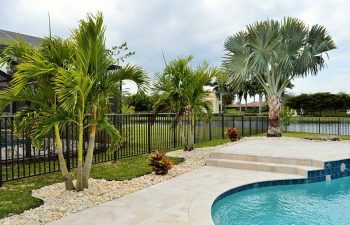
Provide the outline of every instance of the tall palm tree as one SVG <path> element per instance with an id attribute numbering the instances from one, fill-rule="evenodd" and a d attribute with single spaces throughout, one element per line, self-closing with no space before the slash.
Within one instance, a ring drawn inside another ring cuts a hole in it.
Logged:
<path id="1" fill-rule="evenodd" d="M 223 113 L 226 105 L 232 103 L 232 102 L 235 98 L 235 91 L 234 87 L 230 78 L 227 74 L 222 71 L 215 79 L 207 84 L 208 85 L 213 87 L 213 90 L 219 98 L 220 104 L 220 113 Z"/>
<path id="2" fill-rule="evenodd" d="M 0 97 L 0 107 L 11 100 L 15 101 L 21 98 L 22 92 L 30 87 L 30 91 L 50 101 L 50 108 L 38 103 L 35 107 L 45 112 L 40 114 L 40 119 L 35 118 L 39 125 L 33 127 L 34 140 L 39 140 L 49 132 L 52 127 L 59 136 L 59 129 L 68 123 L 72 123 L 78 126 L 78 146 L 77 153 L 78 157 L 76 173 L 77 177 L 76 190 L 80 191 L 88 187 L 88 181 L 91 168 L 97 128 L 103 129 L 110 137 L 110 149 L 119 148 L 120 136 L 118 131 L 109 120 L 107 116 L 111 109 L 110 100 L 115 95 L 122 80 L 133 80 L 142 88 L 146 83 L 146 75 L 140 67 L 128 65 L 121 69 L 112 71 L 108 70 L 109 66 L 115 62 L 105 47 L 105 39 L 102 15 L 99 13 L 95 16 L 89 14 L 86 21 L 81 21 L 78 29 L 74 30 L 71 38 L 60 42 L 68 43 L 67 48 L 71 52 L 65 52 L 59 48 L 52 47 L 52 42 L 51 38 L 47 47 L 41 51 L 33 52 L 23 55 L 25 60 L 17 66 L 18 71 L 13 79 L 11 89 L 6 90 L 8 98 Z M 87 154 L 83 162 L 83 133 L 85 129 L 89 129 L 89 136 Z M 33 98 L 24 99 L 36 103 L 37 99 Z M 59 164 L 64 165 L 63 153 Z M 66 171 L 62 165 L 61 170 L 64 174 Z M 88 120 L 88 124 L 83 123 Z M 55 144 L 60 147 L 60 143 Z M 57 141 L 61 139 L 56 137 Z"/>
<path id="3" fill-rule="evenodd" d="M 52 131 L 54 132 L 57 153 L 59 161 L 59 165 L 65 184 L 66 190 L 74 190 L 75 188 L 67 168 L 63 153 L 62 142 L 60 135 L 60 131 L 63 126 L 67 125 L 67 114 L 63 112 L 57 101 L 57 96 L 54 91 L 53 79 L 58 68 L 65 67 L 63 66 L 73 58 L 71 41 L 65 41 L 59 38 L 45 38 L 38 49 L 33 48 L 32 46 L 22 41 L 14 41 L 4 50 L 1 56 L 1 63 L 6 63 L 7 65 L 16 64 L 15 68 L 15 73 L 9 87 L 0 92 L 0 115 L 8 105 L 14 102 L 30 102 L 31 104 L 15 114 L 15 130 L 17 134 L 27 133 L 27 134 L 37 146 L 41 146 L 42 139 Z"/>
<path id="4" fill-rule="evenodd" d="M 76 57 L 68 69 L 62 70 L 55 80 L 56 91 L 59 101 L 64 109 L 78 116 L 74 121 L 79 127 L 78 162 L 77 169 L 77 182 L 76 189 L 81 190 L 88 187 L 88 181 L 92 163 L 96 131 L 98 127 L 107 131 L 111 139 L 110 148 L 118 148 L 120 141 L 120 136 L 118 130 L 110 122 L 107 115 L 111 108 L 110 101 L 111 97 L 115 95 L 122 80 L 134 80 L 140 87 L 144 87 L 147 83 L 147 77 L 144 71 L 138 66 L 127 65 L 123 68 L 115 71 L 109 71 L 109 66 L 115 62 L 108 52 L 105 45 L 105 28 L 103 22 L 103 17 L 100 12 L 95 15 L 88 14 L 86 21 L 80 21 L 79 28 L 73 31 L 73 39 L 76 45 Z M 84 123 L 85 119 L 89 120 L 87 127 L 89 130 L 89 138 L 87 154 L 83 163 L 82 151 Z M 90 113 L 91 117 L 86 116 Z"/>
<path id="5" fill-rule="evenodd" d="M 307 26 L 299 19 L 287 17 L 281 21 L 269 20 L 248 25 L 245 30 L 237 33 L 227 38 L 224 45 L 227 52 L 223 62 L 223 66 L 233 77 L 235 81 L 239 83 L 254 79 L 258 81 L 263 87 L 267 93 L 269 110 L 269 126 L 267 136 L 276 137 L 281 136 L 279 123 L 280 101 L 281 95 L 292 79 L 299 77 L 305 77 L 310 74 L 315 75 L 326 66 L 324 57 L 328 51 L 336 48 L 334 43 L 331 37 L 323 26 L 319 25 Z"/>
<path id="6" fill-rule="evenodd" d="M 189 151 L 193 149 L 194 141 L 195 118 L 205 116 L 209 119 L 211 115 L 211 109 L 208 102 L 204 99 L 208 95 L 208 91 L 204 90 L 203 87 L 222 71 L 216 68 L 209 68 L 208 64 L 204 63 L 196 68 L 194 70 L 190 65 L 193 56 L 189 56 L 187 57 L 179 58 L 172 61 L 167 65 L 162 73 L 158 74 L 157 81 L 155 85 L 155 91 L 160 95 L 154 106 L 154 112 L 158 113 L 165 110 L 168 110 L 175 113 L 175 117 L 173 127 L 174 128 L 180 123 L 180 130 L 182 126 L 181 119 L 188 115 L 190 118 L 188 143 L 183 142 L 185 150 Z M 182 135 L 185 131 L 181 131 Z"/>

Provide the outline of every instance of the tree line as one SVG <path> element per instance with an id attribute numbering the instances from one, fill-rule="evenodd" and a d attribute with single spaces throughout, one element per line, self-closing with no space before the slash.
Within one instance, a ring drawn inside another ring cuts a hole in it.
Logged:
<path id="1" fill-rule="evenodd" d="M 345 111 L 350 108 L 350 95 L 345 93 L 334 94 L 327 92 L 318 92 L 320 93 L 306 94 L 302 94 L 295 96 L 290 97 L 286 99 L 285 106 L 295 110 L 300 115 L 305 115 L 317 113 L 322 117 L 322 112 L 329 111 L 333 111 L 335 114 L 338 111 Z"/>

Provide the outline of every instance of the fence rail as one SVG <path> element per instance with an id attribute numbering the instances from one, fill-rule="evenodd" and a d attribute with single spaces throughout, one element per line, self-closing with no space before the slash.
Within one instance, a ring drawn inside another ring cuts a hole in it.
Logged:
<path id="1" fill-rule="evenodd" d="M 124 138 L 120 148 L 107 151 L 109 144 L 109 137 L 102 131 L 97 131 L 93 162 L 94 164 L 104 162 L 111 161 L 127 157 L 140 155 L 149 153 L 155 150 L 167 150 L 178 147 L 183 145 L 181 136 L 180 127 L 172 128 L 173 114 L 160 114 L 154 117 L 150 114 L 132 114 L 128 115 L 112 114 L 109 119 L 120 132 Z M 32 145 L 31 140 L 23 134 L 16 134 L 14 131 L 14 120 L 13 116 L 3 116 L 0 120 L 0 186 L 5 182 L 39 175 L 59 171 L 58 160 L 55 143 L 55 139 L 53 133 L 44 138 L 41 148 L 37 149 Z M 226 114 L 214 114 L 209 122 L 204 119 L 197 119 L 195 123 L 195 143 L 225 137 L 224 132 L 226 128 L 233 127 L 237 128 L 242 136 L 256 135 L 267 130 L 267 117 L 259 117 L 237 116 Z M 61 132 L 61 136 L 63 144 L 63 149 L 68 169 L 71 170 L 77 166 L 77 138 L 78 130 L 75 125 L 71 125 L 64 128 Z M 190 120 L 188 115 L 181 120 L 183 132 L 187 135 L 189 131 Z M 86 130 L 83 146 L 85 156 L 87 148 L 88 135 Z"/>
<path id="2" fill-rule="evenodd" d="M 183 132 L 185 136 L 189 134 L 190 116 L 185 116 L 181 122 L 182 126 L 172 128 L 172 123 L 174 118 L 174 114 L 160 114 L 155 117 L 151 114 L 132 114 L 128 115 L 116 114 L 111 114 L 110 120 L 119 131 L 124 138 L 120 148 L 107 151 L 109 147 L 109 137 L 102 131 L 98 131 L 96 135 L 96 139 L 93 162 L 95 164 L 149 153 L 155 150 L 169 150 L 184 145 L 181 133 Z M 53 133 L 43 139 L 42 147 L 36 149 L 32 144 L 30 139 L 24 134 L 16 134 L 14 131 L 14 120 L 13 116 L 4 116 L 0 118 L 0 186 L 5 182 L 39 175 L 59 171 L 58 159 L 55 144 L 55 139 Z M 224 132 L 226 128 L 236 127 L 242 136 L 247 136 L 256 135 L 267 131 L 268 121 L 267 117 L 251 116 L 240 116 L 229 114 L 214 114 L 209 122 L 204 119 L 196 119 L 195 126 L 195 143 L 214 139 L 225 138 Z M 290 123 L 286 128 L 287 131 L 302 132 L 338 135 L 350 135 L 350 118 L 344 117 L 301 117 L 292 119 Z M 77 166 L 77 138 L 78 130 L 75 125 L 71 125 L 64 128 L 61 132 L 61 136 L 63 144 L 63 149 L 68 169 L 71 170 Z M 88 134 L 85 130 L 83 147 L 85 156 L 87 148 L 88 138 Z M 183 127 L 181 131 L 179 127 Z"/>
<path id="3" fill-rule="evenodd" d="M 288 131 L 297 132 L 325 134 L 350 136 L 350 117 L 293 117 L 289 125 L 285 129 Z"/>

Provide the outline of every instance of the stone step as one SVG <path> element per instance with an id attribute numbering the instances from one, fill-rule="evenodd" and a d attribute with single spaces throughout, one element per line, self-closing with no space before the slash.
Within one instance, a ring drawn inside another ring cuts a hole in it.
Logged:
<path id="1" fill-rule="evenodd" d="M 308 171 L 318 170 L 322 170 L 324 168 L 322 167 L 307 166 L 299 165 L 283 164 L 275 163 L 259 162 L 249 161 L 237 160 L 225 159 L 213 158 L 209 158 L 206 163 L 207 166 L 213 166 L 227 168 L 247 170 L 251 170 L 260 171 L 280 173 L 294 174 L 303 176 L 307 177 Z"/>
<path id="2" fill-rule="evenodd" d="M 268 163 L 279 164 L 288 165 L 307 166 L 324 168 L 324 162 L 316 160 L 308 159 L 295 158 L 277 157 L 273 156 L 255 155 L 242 154 L 230 153 L 216 152 L 214 152 L 210 154 L 209 158 L 221 159 L 236 160 L 242 161 L 259 162 Z"/>

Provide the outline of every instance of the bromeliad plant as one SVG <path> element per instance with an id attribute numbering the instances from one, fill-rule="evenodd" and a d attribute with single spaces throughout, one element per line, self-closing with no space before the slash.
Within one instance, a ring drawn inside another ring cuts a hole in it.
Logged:
<path id="1" fill-rule="evenodd" d="M 150 155 L 149 158 L 149 165 L 152 166 L 153 171 L 158 175 L 166 175 L 170 169 L 171 169 L 173 164 L 171 160 L 167 157 L 165 152 L 156 151 Z"/>
<path id="2" fill-rule="evenodd" d="M 231 141 L 232 142 L 238 141 L 240 138 L 240 136 L 238 130 L 235 128 L 227 128 L 225 131 L 225 135 L 227 135 Z"/>
<path id="3" fill-rule="evenodd" d="M 37 51 L 33 48 L 29 51 L 24 51 L 10 87 L 2 91 L 0 99 L 0 109 L 2 110 L 13 101 L 30 101 L 33 107 L 22 112 L 18 114 L 18 118 L 23 118 L 17 123 L 19 128 L 24 127 L 30 120 L 34 122 L 31 133 L 34 142 L 40 145 L 40 140 L 53 129 L 55 130 L 57 147 L 63 146 L 59 134 L 60 129 L 68 124 L 76 124 L 78 128 L 78 147 L 77 152 L 78 156 L 76 174 L 77 180 L 75 188 L 78 192 L 88 187 L 88 181 L 90 173 L 97 129 L 103 129 L 110 137 L 110 149 L 118 148 L 121 138 L 118 131 L 109 120 L 106 114 L 110 112 L 110 99 L 115 95 L 122 80 L 133 80 L 142 88 L 148 83 L 144 72 L 140 67 L 127 65 L 121 69 L 110 71 L 109 67 L 115 62 L 105 46 L 105 30 L 102 16 L 99 12 L 96 16 L 89 14 L 86 21 L 81 20 L 79 28 L 74 30 L 71 38 L 67 40 L 57 39 L 57 43 L 64 44 L 65 48 L 55 45 L 55 39 L 49 38 L 44 40 L 43 45 Z M 60 168 L 66 179 L 67 176 L 66 189 L 74 189 L 63 157 L 59 153 Z M 84 161 L 83 159 L 83 133 L 85 129 L 89 130 L 88 150 Z M 8 61 L 10 54 L 6 54 L 3 58 Z M 16 54 L 20 51 L 12 46 L 8 48 L 14 48 Z M 44 104 L 41 100 L 45 100 Z"/>
<path id="4" fill-rule="evenodd" d="M 281 21 L 269 20 L 248 25 L 245 30 L 228 37 L 224 45 L 227 52 L 223 64 L 223 66 L 238 84 L 253 80 L 257 80 L 266 92 L 268 98 L 269 114 L 269 126 L 267 136 L 276 137 L 281 136 L 280 125 L 280 102 L 281 96 L 287 86 L 294 78 L 305 77 L 308 75 L 315 75 L 326 66 L 324 56 L 327 56 L 328 51 L 336 48 L 334 43 L 331 37 L 323 26 L 319 25 L 307 26 L 301 20 L 288 17 Z"/>
<path id="5" fill-rule="evenodd" d="M 207 63 L 203 63 L 203 64 L 194 69 L 189 65 L 192 59 L 192 55 L 184 58 L 179 58 L 172 61 L 167 65 L 162 73 L 157 75 L 157 81 L 155 85 L 155 92 L 160 96 L 153 106 L 155 114 L 167 110 L 176 114 L 173 123 L 173 130 L 179 125 L 180 132 L 182 136 L 182 140 L 185 150 L 189 151 L 193 150 L 195 122 L 196 118 L 205 116 L 209 120 L 211 116 L 211 109 L 209 105 L 210 103 L 204 99 L 208 95 L 208 91 L 204 90 L 204 86 L 214 78 L 221 74 L 221 70 L 217 68 L 210 68 Z M 185 138 L 185 133 L 182 127 L 182 119 L 188 116 L 189 120 L 188 126 L 189 130 L 186 142 Z"/>

